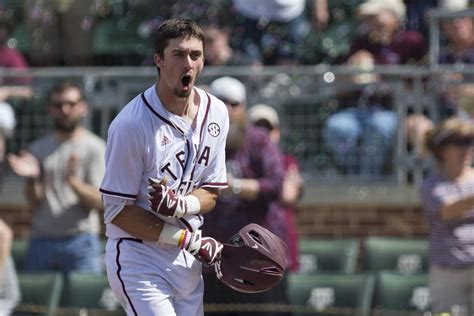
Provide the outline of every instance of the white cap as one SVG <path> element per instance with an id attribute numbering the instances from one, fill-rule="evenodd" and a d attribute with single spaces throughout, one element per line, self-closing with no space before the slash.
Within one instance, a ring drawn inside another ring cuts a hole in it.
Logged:
<path id="1" fill-rule="evenodd" d="M 358 10 L 359 15 L 374 15 L 379 13 L 384 10 L 388 10 L 394 13 L 399 20 L 405 18 L 406 14 L 406 7 L 402 0 L 366 0 L 365 2 L 359 5 Z"/>
<path id="2" fill-rule="evenodd" d="M 4 132 L 6 136 L 11 136 L 15 127 L 16 123 L 15 116 L 14 112 L 12 108 L 9 104 L 4 102 L 0 102 L 0 131 Z"/>
<path id="3" fill-rule="evenodd" d="M 260 120 L 265 120 L 269 122 L 272 127 L 276 127 L 279 126 L 279 119 L 277 111 L 272 107 L 265 104 L 258 104 L 251 107 L 248 112 L 249 118 L 252 123 L 254 123 Z"/>
<path id="4" fill-rule="evenodd" d="M 231 77 L 226 76 L 217 79 L 213 81 L 210 85 L 210 93 L 219 98 L 225 99 L 236 102 L 242 103 L 246 101 L 246 90 L 244 85 L 240 81 L 236 79 Z"/>

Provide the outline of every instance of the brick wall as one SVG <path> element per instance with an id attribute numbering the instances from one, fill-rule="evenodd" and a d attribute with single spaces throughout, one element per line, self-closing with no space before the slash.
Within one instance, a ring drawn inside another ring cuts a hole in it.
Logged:
<path id="1" fill-rule="evenodd" d="M 416 237 L 423 237 L 427 235 L 427 225 L 419 206 L 401 206 L 373 205 L 369 204 L 365 205 L 356 205 L 338 204 L 327 204 L 303 205 L 297 208 L 296 212 L 297 222 L 300 236 L 305 237 L 363 237 L 372 235 L 387 236 Z"/>
<path id="2" fill-rule="evenodd" d="M 307 185 L 305 193 L 296 210 L 297 224 L 300 236 L 305 237 L 363 237 L 371 235 L 413 237 L 422 237 L 427 235 L 427 226 L 420 208 L 416 188 L 404 188 L 384 186 L 366 186 L 360 185 L 318 185 Z M 18 178 L 10 178 L 0 193 L 0 216 L 14 228 L 15 237 L 22 238 L 28 236 L 31 218 L 31 213 L 28 209 L 23 196 L 23 180 Z"/>

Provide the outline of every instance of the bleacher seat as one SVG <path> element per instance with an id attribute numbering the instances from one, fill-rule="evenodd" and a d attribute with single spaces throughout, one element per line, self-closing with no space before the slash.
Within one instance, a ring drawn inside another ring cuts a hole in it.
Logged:
<path id="1" fill-rule="evenodd" d="M 300 258 L 300 273 L 323 273 L 327 272 L 346 273 L 354 273 L 356 269 L 358 255 L 359 253 L 359 244 L 357 239 L 301 239 L 299 243 Z"/>
<path id="2" fill-rule="evenodd" d="M 110 288 L 106 275 L 88 274 L 77 272 L 73 272 L 69 274 L 65 284 L 61 303 L 61 307 L 76 309 L 81 309 L 100 310 L 100 315 L 125 315 L 125 313 L 120 305 L 120 304 Z"/>
<path id="3" fill-rule="evenodd" d="M 363 270 L 368 271 L 377 272 L 375 271 L 389 270 L 407 274 L 426 272 L 428 268 L 427 249 L 427 240 L 423 239 L 379 237 L 372 236 L 363 239 Z"/>
<path id="4" fill-rule="evenodd" d="M 14 239 L 12 243 L 12 246 L 11 253 L 15 266 L 16 270 L 20 272 L 24 270 L 25 266 L 26 257 L 26 253 L 28 245 L 28 241 L 24 239 Z"/>
<path id="5" fill-rule="evenodd" d="M 293 316 L 306 315 L 324 315 L 321 313 L 327 313 L 327 315 L 360 315 L 364 316 L 370 314 L 375 283 L 375 276 L 371 274 L 310 274 L 294 273 L 289 276 L 289 286 L 288 290 L 290 302 L 294 309 Z"/>
<path id="6" fill-rule="evenodd" d="M 21 301 L 15 310 L 14 315 L 17 316 L 30 316 L 37 315 L 51 316 L 55 315 L 58 308 L 63 287 L 63 279 L 62 274 L 53 272 L 35 273 L 30 273 L 22 272 L 17 274 L 21 293 Z"/>
<path id="7" fill-rule="evenodd" d="M 429 310 L 430 304 L 430 299 L 428 283 L 428 277 L 426 273 L 408 275 L 390 271 L 382 271 L 377 274 L 376 283 L 376 287 L 373 304 L 374 311 L 378 311 L 382 313 L 380 314 L 397 311 L 425 311 Z"/>

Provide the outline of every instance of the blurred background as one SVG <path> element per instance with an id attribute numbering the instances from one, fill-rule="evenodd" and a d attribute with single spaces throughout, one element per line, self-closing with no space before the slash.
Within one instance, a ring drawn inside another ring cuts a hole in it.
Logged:
<path id="1" fill-rule="evenodd" d="M 0 0 L 0 102 L 10 104 L 17 121 L 5 135 L 5 153 L 16 153 L 52 126 L 47 111 L 47 92 L 55 82 L 72 78 L 82 86 L 90 109 L 85 122 L 87 127 L 106 140 L 108 125 L 124 105 L 155 81 L 152 40 L 153 30 L 167 17 L 190 16 L 203 26 L 206 36 L 206 66 L 197 84 L 203 87 L 223 75 L 238 78 L 247 87 L 247 106 L 264 103 L 276 108 L 280 117 L 281 149 L 297 158 L 304 181 L 303 193 L 295 208 L 296 225 L 299 236 L 299 267 L 289 279 L 291 305 L 255 306 L 206 304 L 206 315 L 221 311 L 246 311 L 250 316 L 269 310 L 275 314 L 291 311 L 295 315 L 428 315 L 430 310 L 427 247 L 429 227 L 422 210 L 419 191 L 424 178 L 433 168 L 433 159 L 423 150 L 424 131 L 447 117 L 474 117 L 474 47 L 473 10 L 469 1 L 431 1 L 321 0 L 289 1 L 298 12 L 279 12 L 276 0 L 274 11 L 260 16 L 260 6 L 270 1 L 198 0 L 194 1 L 136 0 Z M 39 280 L 42 295 L 35 294 L 26 284 L 36 278 L 21 270 L 31 219 L 31 212 L 23 196 L 23 179 L 13 174 L 4 159 L 0 159 L 0 216 L 12 229 L 14 235 L 12 252 L 24 296 L 16 310 L 18 314 L 71 315 L 120 314 L 103 278 L 76 276 L 80 285 L 67 287 L 55 277 Z M 79 303 L 68 297 L 89 297 Z M 0 113 L 0 122 L 7 121 L 6 114 Z"/>

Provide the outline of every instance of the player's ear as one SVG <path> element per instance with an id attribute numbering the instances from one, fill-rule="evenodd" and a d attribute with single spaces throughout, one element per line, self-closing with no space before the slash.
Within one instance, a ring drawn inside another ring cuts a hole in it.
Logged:
<path id="1" fill-rule="evenodd" d="M 161 65 L 162 59 L 160 54 L 156 53 L 155 52 L 153 59 L 154 57 L 154 62 L 157 67 L 159 67 Z"/>

